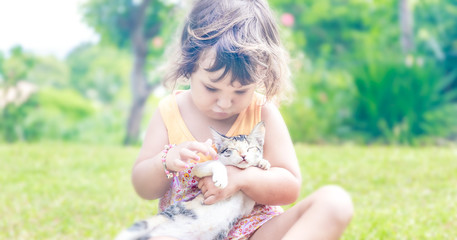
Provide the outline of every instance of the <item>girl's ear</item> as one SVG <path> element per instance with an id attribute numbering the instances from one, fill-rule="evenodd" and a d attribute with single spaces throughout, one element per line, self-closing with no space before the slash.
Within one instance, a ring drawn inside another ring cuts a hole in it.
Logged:
<path id="1" fill-rule="evenodd" d="M 211 127 L 210 126 L 210 130 L 212 134 L 214 142 L 215 145 L 218 153 L 220 152 L 223 147 L 225 142 L 228 138 L 224 135 L 218 132 L 214 129 Z"/>
<path id="2" fill-rule="evenodd" d="M 254 138 L 262 147 L 264 145 L 265 131 L 265 125 L 263 121 L 260 121 L 253 129 L 249 135 L 250 138 Z"/>

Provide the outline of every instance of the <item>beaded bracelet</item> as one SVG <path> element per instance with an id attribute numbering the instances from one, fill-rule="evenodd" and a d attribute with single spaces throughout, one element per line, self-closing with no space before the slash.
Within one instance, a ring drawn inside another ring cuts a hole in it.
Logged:
<path id="1" fill-rule="evenodd" d="M 167 169 L 166 163 L 166 159 L 168 151 L 172 148 L 175 147 L 175 144 L 167 144 L 169 145 L 165 145 L 163 150 L 162 151 L 161 159 L 164 169 L 166 175 L 169 180 L 171 178 L 175 175 Z"/>

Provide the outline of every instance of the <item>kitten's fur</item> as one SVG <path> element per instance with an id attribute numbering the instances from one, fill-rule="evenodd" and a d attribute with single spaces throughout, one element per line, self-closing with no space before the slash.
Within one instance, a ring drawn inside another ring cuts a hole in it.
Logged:
<path id="1" fill-rule="evenodd" d="M 136 222 L 129 228 L 123 231 L 117 236 L 116 240 L 137 239 L 148 239 L 155 236 L 167 236 L 185 240 L 197 240 L 224 239 L 230 230 L 239 218 L 251 212 L 255 204 L 253 200 L 247 197 L 241 190 L 229 198 L 211 205 L 203 205 L 203 194 L 199 194 L 196 198 L 188 202 L 180 202 L 170 206 L 162 212 L 157 215 L 146 220 Z M 267 160 L 263 159 L 263 148 L 265 132 L 265 127 L 263 122 L 259 122 L 249 135 L 241 135 L 233 137 L 227 137 L 211 129 L 219 157 L 219 159 L 198 164 L 193 168 L 193 173 L 198 177 L 212 176 L 213 181 L 217 187 L 224 188 L 227 186 L 227 171 L 225 165 L 232 165 L 243 169 L 252 166 L 256 166 L 266 170 L 270 168 L 270 164 Z"/>

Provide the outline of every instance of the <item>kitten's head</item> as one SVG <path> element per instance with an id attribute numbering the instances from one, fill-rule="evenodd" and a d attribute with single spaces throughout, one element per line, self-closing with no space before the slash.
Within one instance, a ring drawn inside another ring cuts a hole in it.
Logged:
<path id="1" fill-rule="evenodd" d="M 257 166 L 258 162 L 263 159 L 263 149 L 265 133 L 265 126 L 263 122 L 259 122 L 254 128 L 249 135 L 239 135 L 232 137 L 228 137 L 224 135 L 219 133 L 213 129 L 211 129 L 213 136 L 215 145 L 219 156 L 219 160 L 225 165 L 232 165 L 242 169 L 252 166 Z"/>

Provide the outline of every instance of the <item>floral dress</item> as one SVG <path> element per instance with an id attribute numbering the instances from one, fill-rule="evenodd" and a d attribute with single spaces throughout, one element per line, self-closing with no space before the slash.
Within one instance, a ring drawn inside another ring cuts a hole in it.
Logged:
<path id="1" fill-rule="evenodd" d="M 198 182 L 197 178 L 191 174 L 192 169 L 195 164 L 193 164 L 185 171 L 174 177 L 171 185 L 171 189 L 160 199 L 159 206 L 161 211 L 165 210 L 168 206 L 181 201 L 190 201 L 202 192 L 197 186 Z M 282 213 L 283 211 L 281 207 L 264 205 L 257 204 L 249 215 L 243 217 L 237 222 L 229 233 L 227 239 L 248 239 L 261 225 L 269 220 L 273 217 Z"/>

